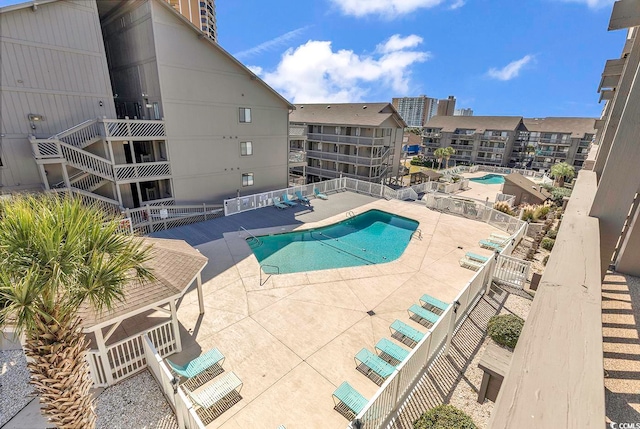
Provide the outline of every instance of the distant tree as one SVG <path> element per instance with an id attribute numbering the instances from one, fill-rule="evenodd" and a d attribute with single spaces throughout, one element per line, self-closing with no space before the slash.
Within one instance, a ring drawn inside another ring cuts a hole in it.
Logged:
<path id="1" fill-rule="evenodd" d="M 565 162 L 561 162 L 556 164 L 552 166 L 550 171 L 550 175 L 556 180 L 558 187 L 563 187 L 566 179 L 572 179 L 575 175 L 575 169 L 571 166 Z"/>
<path id="2" fill-rule="evenodd" d="M 446 155 L 446 149 L 444 148 L 438 148 L 434 151 L 434 155 L 435 157 L 438 161 L 438 169 L 442 168 L 441 167 L 442 162 Z"/>
<path id="3" fill-rule="evenodd" d="M 456 153 L 455 149 L 451 147 L 446 147 L 448 148 L 444 148 L 444 156 L 446 160 L 446 167 L 448 170 L 449 166 L 449 160 L 452 155 Z"/>

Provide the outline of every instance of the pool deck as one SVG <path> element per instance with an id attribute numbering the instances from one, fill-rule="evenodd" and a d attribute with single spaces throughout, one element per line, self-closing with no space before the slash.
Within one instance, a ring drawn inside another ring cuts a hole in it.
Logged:
<path id="1" fill-rule="evenodd" d="M 163 232 L 154 236 L 186 239 L 210 259 L 203 273 L 205 314 L 200 316 L 196 290 L 189 291 L 180 301 L 178 313 L 182 334 L 183 351 L 170 358 L 181 365 L 216 346 L 225 356 L 224 371 L 234 371 L 243 382 L 242 399 L 206 427 L 211 428 L 275 428 L 282 424 L 288 428 L 345 428 L 348 421 L 333 409 L 332 393 L 343 381 L 347 381 L 369 400 L 379 387 L 355 369 L 354 355 L 364 346 L 372 351 L 379 339 L 390 336 L 389 326 L 396 318 L 424 332 L 425 328 L 408 319 L 407 309 L 425 293 L 450 303 L 475 272 L 459 267 L 458 260 L 468 251 L 490 256 L 491 252 L 479 248 L 477 241 L 498 230 L 486 224 L 429 210 L 421 204 L 373 198 L 348 192 L 331 194 L 328 201 L 312 200 L 313 211 L 304 208 L 281 210 L 271 207 Z M 246 233 L 238 229 L 242 225 L 255 235 L 330 224 L 345 219 L 348 209 L 357 214 L 374 208 L 419 220 L 422 239 L 413 238 L 399 260 L 380 265 L 353 267 L 272 276 L 261 287 L 259 276 L 259 265 L 245 241 Z M 366 313 L 370 310 L 376 312 L 372 317 Z M 132 320 L 124 329 L 136 324 Z"/>
<path id="2" fill-rule="evenodd" d="M 481 201 L 488 201 L 493 204 L 496 198 L 496 194 L 501 193 L 502 184 L 485 184 L 477 182 L 469 181 L 469 189 L 465 191 L 456 194 L 456 195 L 475 199 Z M 474 173 L 465 173 L 462 175 L 466 178 L 475 178 L 482 177 L 489 174 L 497 174 L 495 173 L 490 173 L 483 171 L 479 171 Z"/>

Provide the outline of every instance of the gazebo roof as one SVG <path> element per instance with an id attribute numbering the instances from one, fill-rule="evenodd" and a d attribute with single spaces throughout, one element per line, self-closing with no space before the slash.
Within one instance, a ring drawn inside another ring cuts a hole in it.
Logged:
<path id="1" fill-rule="evenodd" d="M 180 295 L 188 288 L 195 278 L 207 264 L 208 258 L 182 240 L 175 240 L 144 237 L 142 240 L 147 244 L 152 246 L 151 257 L 147 264 L 155 276 L 155 280 L 141 284 L 134 282 L 127 284 L 124 291 L 124 300 L 115 303 L 112 309 L 97 313 L 88 302 L 83 302 L 77 314 L 82 320 L 82 327 L 86 330 L 112 321 L 114 323 L 142 312 L 153 306 L 165 303 L 171 299 Z"/>
<path id="2" fill-rule="evenodd" d="M 415 175 L 425 177 L 429 177 L 431 181 L 434 181 L 439 179 L 443 175 L 433 170 L 424 167 L 416 166 L 411 166 L 409 171 L 411 175 Z"/>

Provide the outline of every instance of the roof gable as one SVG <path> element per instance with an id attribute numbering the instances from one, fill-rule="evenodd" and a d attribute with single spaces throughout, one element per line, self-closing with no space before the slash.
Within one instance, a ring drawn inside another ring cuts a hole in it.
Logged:
<path id="1" fill-rule="evenodd" d="M 300 123 L 314 123 L 331 125 L 373 127 L 381 127 L 386 120 L 391 119 L 397 123 L 398 127 L 404 128 L 406 125 L 391 103 L 323 103 L 321 104 L 295 104 L 296 110 L 290 114 L 290 121 Z"/>

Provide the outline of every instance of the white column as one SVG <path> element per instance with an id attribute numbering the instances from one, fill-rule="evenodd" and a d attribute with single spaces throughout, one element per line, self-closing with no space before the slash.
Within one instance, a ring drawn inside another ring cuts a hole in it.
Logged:
<path id="1" fill-rule="evenodd" d="M 43 164 L 38 164 L 38 168 L 41 176 L 42 182 L 45 188 L 45 190 L 49 190 L 50 188 L 48 181 L 47 174 Z"/>
<path id="2" fill-rule="evenodd" d="M 198 273 L 196 281 L 197 281 L 197 285 L 198 297 L 199 306 L 200 314 L 204 314 L 205 313 L 204 302 L 202 286 L 201 273 Z"/>
<path id="3" fill-rule="evenodd" d="M 98 328 L 94 333 L 100 356 L 100 361 L 105 374 L 107 385 L 110 386 L 114 384 L 112 372 L 112 368 L 110 367 L 106 349 L 106 345 L 103 336 L 102 332 L 102 328 Z M 93 378 L 97 379 L 100 377 L 95 377 Z"/>
<path id="4" fill-rule="evenodd" d="M 176 342 L 176 354 L 182 351 L 181 337 L 180 334 L 178 319 L 177 316 L 176 303 L 173 299 L 170 303 L 171 317 L 172 326 L 174 331 L 174 335 Z"/>
<path id="5" fill-rule="evenodd" d="M 62 169 L 63 181 L 64 179 L 66 189 L 71 187 L 68 173 L 67 169 L 67 165 L 64 163 L 61 164 Z"/>

